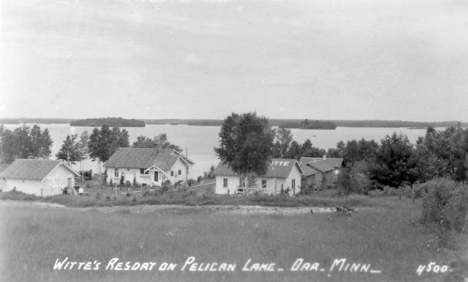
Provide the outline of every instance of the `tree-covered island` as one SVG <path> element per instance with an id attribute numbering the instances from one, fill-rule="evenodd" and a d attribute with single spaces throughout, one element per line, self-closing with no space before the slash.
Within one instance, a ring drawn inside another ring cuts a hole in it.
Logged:
<path id="1" fill-rule="evenodd" d="M 125 119 L 118 117 L 120 118 L 102 118 L 90 119 L 86 119 L 71 121 L 70 124 L 72 126 L 80 126 L 97 127 L 101 127 L 104 125 L 106 125 L 110 127 L 145 127 L 146 123 L 144 121 L 133 119 Z"/>

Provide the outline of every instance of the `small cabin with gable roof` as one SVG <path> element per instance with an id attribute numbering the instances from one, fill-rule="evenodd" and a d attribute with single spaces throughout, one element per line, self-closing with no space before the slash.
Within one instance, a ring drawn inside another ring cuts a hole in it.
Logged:
<path id="1" fill-rule="evenodd" d="M 64 163 L 58 160 L 26 159 L 17 159 L 0 173 L 0 186 L 3 192 L 6 192 L 14 190 L 28 194 L 32 194 L 38 196 L 51 196 L 61 194 L 65 188 L 73 188 L 75 184 L 75 177 L 79 177 L 78 173 Z"/>
<path id="2" fill-rule="evenodd" d="M 133 185 L 134 183 L 143 186 L 161 186 L 165 181 L 170 180 L 173 184 L 179 181 L 186 181 L 192 178 L 192 168 L 195 163 L 191 160 L 177 151 L 172 149 L 138 148 L 119 148 L 109 159 L 104 165 L 107 172 L 107 183 L 118 184 L 122 182 L 125 184 L 128 180 Z"/>
<path id="3" fill-rule="evenodd" d="M 289 195 L 295 195 L 300 192 L 301 178 L 303 174 L 302 168 L 298 161 L 294 159 L 272 159 L 272 160 L 265 175 L 255 176 L 256 180 L 255 187 L 248 190 L 258 191 L 259 193 L 276 195 L 281 193 L 281 190 L 285 191 L 289 188 Z M 214 172 L 216 180 L 215 194 L 234 194 L 243 193 L 246 189 L 247 180 L 243 179 L 225 164 L 220 161 Z"/>
<path id="4" fill-rule="evenodd" d="M 326 155 L 321 158 L 309 157 L 301 157 L 299 161 L 304 169 L 304 173 L 305 183 L 301 184 L 304 186 L 309 185 L 315 185 L 316 189 L 323 185 L 328 187 L 332 187 L 336 186 L 338 176 L 342 168 L 343 164 L 343 158 L 327 158 Z"/>

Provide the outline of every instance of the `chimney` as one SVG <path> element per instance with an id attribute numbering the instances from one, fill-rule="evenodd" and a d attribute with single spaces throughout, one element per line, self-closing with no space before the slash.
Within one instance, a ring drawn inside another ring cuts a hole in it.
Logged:
<path id="1" fill-rule="evenodd" d="M 323 160 L 326 160 L 326 154 L 323 155 Z"/>

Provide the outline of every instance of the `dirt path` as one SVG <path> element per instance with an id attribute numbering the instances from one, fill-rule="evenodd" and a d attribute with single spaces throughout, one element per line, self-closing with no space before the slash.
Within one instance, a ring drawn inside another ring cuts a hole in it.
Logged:
<path id="1" fill-rule="evenodd" d="M 52 203 L 36 202 L 16 201 L 4 200 L 0 202 L 0 207 L 16 207 L 39 208 L 50 208 L 54 209 L 58 208 L 78 211 L 79 212 L 87 212 L 91 210 L 96 210 L 103 213 L 112 213 L 125 211 L 126 213 L 139 214 L 155 212 L 180 214 L 191 213 L 209 213 L 232 214 L 256 214 L 269 215 L 273 214 L 288 215 L 319 213 L 326 213 L 335 212 L 337 208 L 331 207 L 279 207 L 257 206 L 249 206 L 217 205 L 195 206 L 169 205 L 148 205 L 126 206 L 99 207 L 79 208 L 69 208 L 63 205 Z M 365 207 L 356 208 L 356 211 L 376 210 L 379 208 Z"/>

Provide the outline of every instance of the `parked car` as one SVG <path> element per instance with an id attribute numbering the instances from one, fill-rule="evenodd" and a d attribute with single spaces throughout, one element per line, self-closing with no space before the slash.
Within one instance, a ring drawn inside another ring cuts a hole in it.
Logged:
<path id="1" fill-rule="evenodd" d="M 92 175 L 93 177 L 92 170 L 88 170 L 90 171 L 79 171 L 80 176 L 84 178 L 84 180 L 92 180 Z"/>

